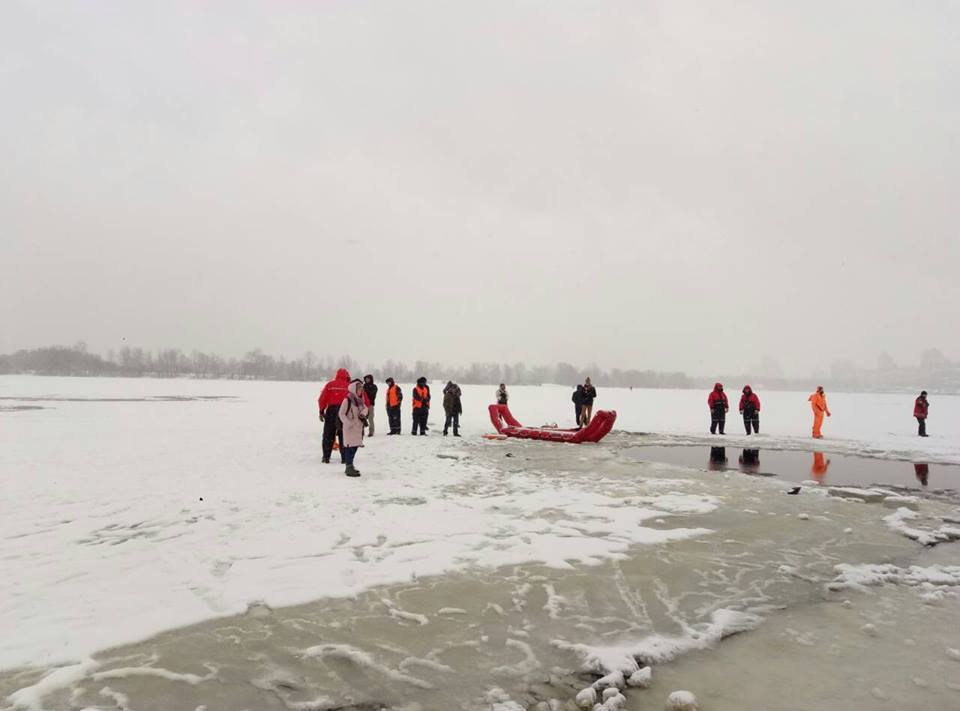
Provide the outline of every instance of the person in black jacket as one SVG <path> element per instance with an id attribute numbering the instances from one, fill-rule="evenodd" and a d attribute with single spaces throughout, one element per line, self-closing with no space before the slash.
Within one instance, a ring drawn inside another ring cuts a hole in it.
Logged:
<path id="1" fill-rule="evenodd" d="M 374 422 L 375 402 L 378 391 L 378 387 L 375 383 L 372 375 L 368 374 L 364 376 L 363 385 L 363 389 L 369 400 L 367 420 L 368 430 L 368 437 L 374 436 L 375 430 Z"/>
<path id="2" fill-rule="evenodd" d="M 597 396 L 597 392 L 588 376 L 583 384 L 584 394 L 584 398 L 583 407 L 581 413 L 581 425 L 585 427 L 590 423 L 594 401 Z"/>
<path id="3" fill-rule="evenodd" d="M 443 390 L 444 397 L 443 402 L 445 414 L 445 423 L 443 433 L 446 437 L 452 424 L 453 430 L 454 437 L 460 437 L 459 430 L 459 417 L 462 412 L 462 404 L 461 402 L 462 392 L 460 387 L 451 381 L 449 381 Z"/>
<path id="4" fill-rule="evenodd" d="M 582 384 L 578 384 L 572 396 L 572 401 L 575 406 L 575 420 L 577 424 L 577 429 L 582 429 L 581 421 L 585 395 L 584 394 L 584 387 Z"/>

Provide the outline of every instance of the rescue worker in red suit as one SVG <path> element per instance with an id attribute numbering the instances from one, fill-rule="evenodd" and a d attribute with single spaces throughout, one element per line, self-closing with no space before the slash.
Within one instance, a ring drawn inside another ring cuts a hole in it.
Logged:
<path id="1" fill-rule="evenodd" d="M 750 436 L 752 427 L 753 433 L 759 433 L 759 422 L 760 402 L 757 394 L 753 392 L 750 385 L 746 385 L 743 389 L 741 399 L 739 405 L 739 412 L 743 417 L 746 434 Z"/>
<path id="2" fill-rule="evenodd" d="M 340 368 L 333 380 L 326 383 L 318 399 L 319 415 L 320 421 L 324 423 L 322 441 L 322 463 L 329 463 L 333 448 L 334 440 L 339 438 L 340 450 L 342 459 L 342 433 L 340 429 L 339 410 L 343 401 L 347 396 L 349 383 L 351 379 L 349 373 L 346 369 Z"/>
<path id="3" fill-rule="evenodd" d="M 917 419 L 919 426 L 918 436 L 922 437 L 927 437 L 926 428 L 926 420 L 928 415 L 929 405 L 926 391 L 922 391 L 919 396 L 915 401 L 914 416 Z"/>
<path id="4" fill-rule="evenodd" d="M 718 428 L 721 435 L 725 434 L 724 430 L 726 413 L 729 409 L 729 405 L 727 396 L 723 390 L 723 385 L 718 382 L 708 397 L 708 404 L 711 414 L 711 423 L 710 430 L 711 434 L 716 434 Z"/>

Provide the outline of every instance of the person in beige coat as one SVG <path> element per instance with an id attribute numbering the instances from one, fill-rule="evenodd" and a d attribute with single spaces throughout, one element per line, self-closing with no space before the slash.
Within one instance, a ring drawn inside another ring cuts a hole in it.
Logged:
<path id="1" fill-rule="evenodd" d="M 346 466 L 345 475 L 353 477 L 360 476 L 360 471 L 354 467 L 354 459 L 358 448 L 362 445 L 365 428 L 367 423 L 368 409 L 364 401 L 363 381 L 355 379 L 349 383 L 347 395 L 340 407 L 339 418 L 342 424 L 342 452 Z"/>

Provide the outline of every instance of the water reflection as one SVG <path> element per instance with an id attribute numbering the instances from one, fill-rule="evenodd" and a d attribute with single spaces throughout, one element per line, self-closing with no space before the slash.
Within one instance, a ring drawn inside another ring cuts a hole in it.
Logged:
<path id="1" fill-rule="evenodd" d="M 831 460 L 825 458 L 824 453 L 820 452 L 813 452 L 813 462 L 811 468 L 811 477 L 821 485 L 825 483 L 826 475 L 831 462 Z"/>
<path id="2" fill-rule="evenodd" d="M 711 447 L 708 463 L 708 470 L 715 471 L 725 470 L 728 461 L 726 453 L 725 447 Z"/>
<path id="3" fill-rule="evenodd" d="M 928 487 L 929 469 L 929 463 L 919 463 L 914 463 L 915 476 L 923 487 Z"/>
<path id="4" fill-rule="evenodd" d="M 739 457 L 740 468 L 744 473 L 753 474 L 758 473 L 760 464 L 759 455 L 759 449 L 743 449 L 742 453 Z"/>

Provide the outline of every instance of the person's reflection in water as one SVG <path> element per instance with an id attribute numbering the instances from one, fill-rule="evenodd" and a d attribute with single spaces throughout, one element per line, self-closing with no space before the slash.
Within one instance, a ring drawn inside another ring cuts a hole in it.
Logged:
<path id="1" fill-rule="evenodd" d="M 758 470 L 760 465 L 759 458 L 759 449 L 743 449 L 742 453 L 739 458 L 740 467 L 742 472 L 749 474 L 755 474 Z"/>
<path id="2" fill-rule="evenodd" d="M 724 470 L 728 461 L 725 450 L 725 447 L 711 447 L 708 465 L 708 469 L 712 471 Z"/>
<path id="3" fill-rule="evenodd" d="M 813 452 L 813 463 L 811 469 L 812 478 L 822 485 L 824 482 L 831 460 L 825 458 L 823 452 Z"/>
<path id="4" fill-rule="evenodd" d="M 917 479 L 923 487 L 928 487 L 929 467 L 928 463 L 914 463 L 915 475 Z"/>

